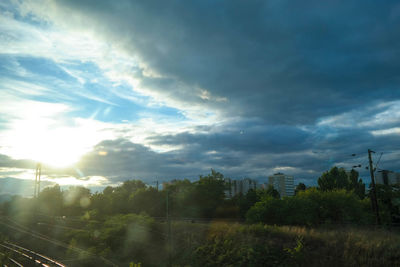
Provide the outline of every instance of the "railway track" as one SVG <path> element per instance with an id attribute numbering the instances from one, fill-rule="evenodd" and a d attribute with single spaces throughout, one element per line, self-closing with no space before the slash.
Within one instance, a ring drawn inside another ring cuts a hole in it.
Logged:
<path id="1" fill-rule="evenodd" d="M 65 265 L 59 262 L 48 257 L 13 243 L 5 241 L 0 246 L 4 250 L 9 251 L 11 257 L 8 257 L 9 261 L 18 266 L 32 266 L 55 267 L 65 267 Z"/>
<path id="2" fill-rule="evenodd" d="M 60 262 L 43 255 L 31 250 L 10 242 L 0 243 L 0 247 L 9 251 L 14 250 L 12 255 L 13 259 L 17 261 L 24 266 L 66 266 L 66 265 Z M 61 241 L 53 239 L 38 232 L 33 231 L 26 227 L 6 217 L 4 218 L 7 222 L 1 220 L 4 217 L 0 215 L 0 224 L 4 225 L 12 231 L 19 232 L 30 236 L 34 238 L 48 242 L 52 244 L 66 249 L 70 249 L 69 245 Z M 103 262 L 101 266 L 119 266 L 111 261 L 103 257 L 89 252 L 79 248 L 71 248 L 76 252 L 83 253 L 89 257 L 97 259 Z M 81 259 L 69 259 L 68 262 L 80 260 Z M 20 266 L 16 264 L 14 264 L 9 266 Z M 43 223 L 38 222 L 38 226 Z M 34 265 L 32 263 L 32 258 L 34 261 Z M 5 248 L 4 246 L 8 247 L 10 248 Z M 24 256 L 27 255 L 28 257 Z"/>

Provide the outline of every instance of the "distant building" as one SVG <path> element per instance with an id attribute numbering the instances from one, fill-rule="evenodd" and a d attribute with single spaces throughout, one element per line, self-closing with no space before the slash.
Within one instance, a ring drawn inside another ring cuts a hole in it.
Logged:
<path id="1" fill-rule="evenodd" d="M 231 198 L 236 195 L 241 194 L 247 194 L 247 192 L 251 189 L 257 189 L 257 181 L 247 178 L 240 180 L 233 180 L 228 178 L 224 180 L 227 185 L 227 189 L 225 191 L 225 195 L 227 198 Z"/>
<path id="2" fill-rule="evenodd" d="M 381 170 L 383 171 L 378 171 L 375 175 L 375 182 L 378 184 L 392 185 L 396 184 L 400 184 L 400 173 L 398 173 L 386 170 Z"/>
<path id="3" fill-rule="evenodd" d="M 293 196 L 294 194 L 295 187 L 294 186 L 294 178 L 293 176 L 289 176 L 282 173 L 277 173 L 273 175 L 268 177 L 268 184 L 273 186 L 279 193 L 281 197 L 288 196 Z"/>
<path id="4" fill-rule="evenodd" d="M 268 182 L 266 183 L 259 184 L 258 183 L 257 188 L 263 189 L 267 189 L 269 185 Z"/>

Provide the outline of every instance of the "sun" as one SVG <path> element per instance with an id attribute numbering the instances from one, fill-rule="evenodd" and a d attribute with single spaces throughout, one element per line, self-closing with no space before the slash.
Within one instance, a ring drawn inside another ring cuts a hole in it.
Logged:
<path id="1" fill-rule="evenodd" d="M 22 150 L 20 154 L 26 155 L 24 157 L 55 167 L 67 167 L 76 163 L 87 150 L 86 146 L 77 132 L 72 129 L 66 128 L 57 128 L 59 129 L 54 129 L 44 132 L 37 132 L 32 136 L 25 139 L 24 144 L 18 148 Z"/>
<path id="2" fill-rule="evenodd" d="M 43 140 L 42 144 L 37 146 L 34 150 L 31 150 L 31 158 L 35 160 L 44 164 L 50 165 L 54 167 L 67 167 L 76 163 L 84 153 L 85 151 L 66 133 L 61 132 L 56 135 L 48 136 L 49 139 Z"/>
<path id="3" fill-rule="evenodd" d="M 0 151 L 17 159 L 30 159 L 53 167 L 62 168 L 70 166 L 76 163 L 86 153 L 90 151 L 98 138 L 96 129 L 89 123 L 72 127 L 59 124 L 40 119 L 25 121 L 19 123 L 15 123 L 9 133 L 6 137 L 9 145 L 7 151 Z"/>

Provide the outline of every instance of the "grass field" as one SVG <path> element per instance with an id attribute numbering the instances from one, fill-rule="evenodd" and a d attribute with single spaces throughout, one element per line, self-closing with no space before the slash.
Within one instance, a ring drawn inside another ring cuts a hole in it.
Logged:
<path id="1" fill-rule="evenodd" d="M 116 215 L 102 222 L 79 220 L 57 221 L 47 224 L 42 223 L 29 226 L 31 230 L 45 235 L 50 238 L 63 242 L 67 246 L 56 248 L 55 243 L 49 243 L 45 240 L 39 240 L 33 236 L 23 232 L 2 230 L 4 236 L 28 248 L 58 259 L 73 259 L 68 266 L 78 266 L 84 262 L 86 267 L 99 265 L 99 258 L 95 262 L 93 255 L 99 255 L 121 266 L 128 266 L 131 262 L 140 263 L 144 266 L 167 266 L 170 262 L 174 266 L 400 266 L 400 233 L 398 229 L 389 229 L 340 225 L 327 225 L 315 228 L 292 226 L 276 226 L 257 224 L 246 224 L 227 222 L 217 222 L 200 223 L 184 221 L 174 221 L 171 225 L 171 242 L 169 242 L 166 222 L 159 222 L 145 216 L 133 215 Z M 87 253 L 74 253 L 75 247 L 90 252 L 91 256 Z"/>

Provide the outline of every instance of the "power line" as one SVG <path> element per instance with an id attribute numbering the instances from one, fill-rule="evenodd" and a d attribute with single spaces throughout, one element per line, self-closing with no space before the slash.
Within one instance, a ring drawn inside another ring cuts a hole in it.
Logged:
<path id="1" fill-rule="evenodd" d="M 375 172 L 380 161 L 382 157 L 383 153 L 382 151 L 380 154 L 380 156 L 375 166 L 374 171 Z"/>

